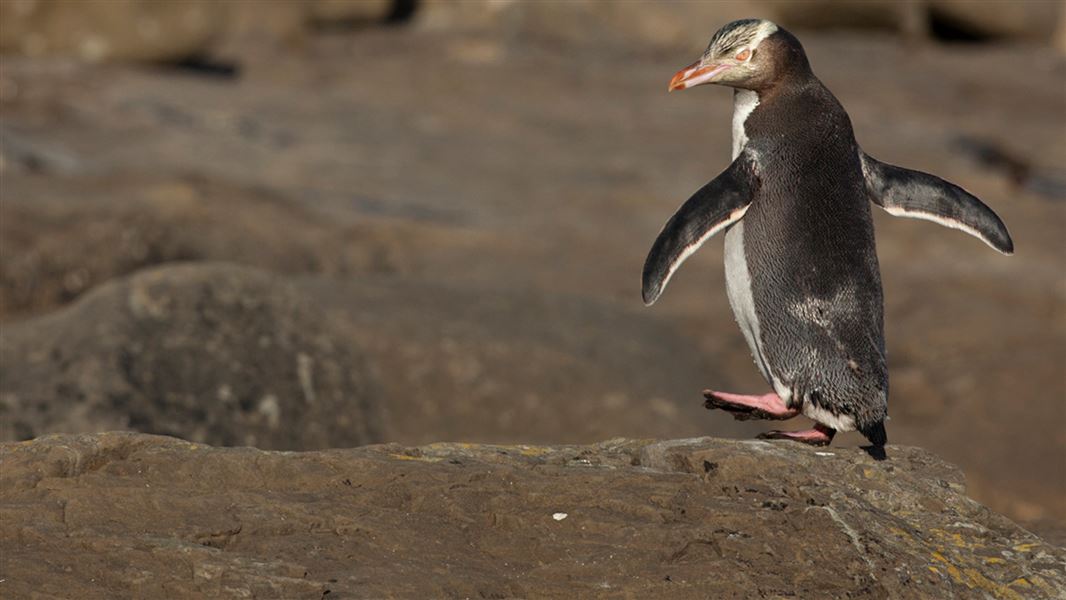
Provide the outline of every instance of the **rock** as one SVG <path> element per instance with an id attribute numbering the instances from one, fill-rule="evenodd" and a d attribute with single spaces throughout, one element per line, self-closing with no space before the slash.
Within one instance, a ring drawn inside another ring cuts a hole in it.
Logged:
<path id="1" fill-rule="evenodd" d="M 700 389 L 729 376 L 722 366 L 706 360 L 699 352 L 677 351 L 694 343 L 676 328 L 637 307 L 629 308 L 586 298 L 555 295 L 532 289 L 517 290 L 427 280 L 422 277 L 374 276 L 346 283 L 324 278 L 302 279 L 300 288 L 339 323 L 366 350 L 379 377 L 390 411 L 389 439 L 417 444 L 447 439 L 500 443 L 577 443 L 617 436 L 648 437 L 704 434 L 754 436 L 760 425 L 720 418 L 704 409 Z"/>
<path id="2" fill-rule="evenodd" d="M 282 2 L 232 2 L 227 4 L 226 27 L 226 37 L 239 39 L 255 37 L 276 41 L 293 40 L 305 35 L 310 28 L 316 27 L 365 26 L 383 22 L 391 13 L 393 0 L 302 0 Z"/>
<path id="3" fill-rule="evenodd" d="M 1054 44 L 1054 37 L 1062 19 L 1066 17 L 1066 5 L 1060 2 L 1026 2 L 994 3 L 977 0 L 927 0 L 930 10 L 936 19 L 975 38 L 1007 39 L 1037 41 Z"/>
<path id="4" fill-rule="evenodd" d="M 87 61 L 154 61 L 179 59 L 204 51 L 221 31 L 222 18 L 225 14 L 225 5 L 209 0 L 90 0 L 78 2 L 50 2 L 31 0 L 18 0 L 0 3 L 0 51 L 35 56 L 53 55 L 68 56 Z"/>
<path id="5" fill-rule="evenodd" d="M 210 264 L 167 266 L 109 282 L 72 305 L 47 316 L 4 326 L 0 355 L 0 439 L 26 439 L 50 431 L 94 431 L 122 427 L 220 445 L 253 445 L 271 449 L 320 448 L 376 442 L 381 439 L 382 424 L 377 388 L 360 351 L 348 338 L 337 335 L 329 322 L 303 297 L 272 275 L 238 266 Z"/>
<path id="6" fill-rule="evenodd" d="M 831 0 L 815 0 L 799 3 L 788 0 L 762 0 L 761 4 L 771 6 L 777 22 L 787 27 L 800 30 L 826 29 L 872 29 L 895 30 L 909 36 L 924 35 L 925 23 L 928 19 L 928 8 L 921 2 L 894 2 L 890 0 L 853 0 L 849 1 Z"/>
<path id="7" fill-rule="evenodd" d="M 704 44 L 716 29 L 727 22 L 742 18 L 767 18 L 793 29 L 876 29 L 893 30 L 911 38 L 925 37 L 937 25 L 947 25 L 975 39 L 1033 40 L 1056 45 L 1057 24 L 1066 10 L 1060 2 L 997 3 L 984 1 L 932 0 L 899 3 L 888 0 L 809 0 L 801 3 L 790 0 L 751 0 L 747 2 L 694 2 L 683 0 L 666 0 L 658 2 L 604 2 L 597 0 L 571 0 L 567 2 L 524 2 L 517 0 L 428 0 L 417 18 L 423 26 L 432 29 L 498 29 L 513 35 L 532 35 L 580 45 L 611 40 L 621 44 L 635 44 L 663 48 Z"/>
<path id="8" fill-rule="evenodd" d="M 73 589 L 83 598 L 140 597 L 428 598 L 807 597 L 892 598 L 1059 598 L 1066 587 L 1066 553 L 966 497 L 960 471 L 921 449 L 890 446 L 888 461 L 876 462 L 859 449 L 802 447 L 789 442 L 729 441 L 707 438 L 656 442 L 618 439 L 590 446 L 493 446 L 442 444 L 413 448 L 389 445 L 305 453 L 266 452 L 250 448 L 219 449 L 163 437 L 118 432 L 87 435 L 55 435 L 1 446 L 0 533 L 7 542 L 2 586 L 7 597 L 68 596 Z"/>
<path id="9" fill-rule="evenodd" d="M 514 0 L 477 0 L 462 2 L 443 0 L 428 0 L 415 16 L 418 26 L 431 30 L 466 30 L 493 29 L 511 36 L 532 36 L 564 43 L 569 46 L 595 46 L 608 42 L 620 46 L 628 45 L 649 48 L 703 47 L 716 28 L 735 19 L 751 17 L 771 18 L 775 14 L 771 6 L 747 2 L 736 3 L 692 2 L 673 0 L 652 3 L 604 2 L 593 0 L 579 0 L 567 2 L 525 2 Z"/>
<path id="10" fill-rule="evenodd" d="M 208 53 L 230 38 L 260 37 L 275 41 L 287 41 L 302 36 L 310 26 L 352 25 L 382 22 L 390 15 L 393 4 L 390 0 L 301 0 L 270 2 L 217 2 L 210 0 L 82 0 L 75 2 L 49 2 L 42 0 L 13 0 L 0 3 L 0 52 L 37 56 L 65 56 L 91 62 L 174 62 Z"/>
<path id="11" fill-rule="evenodd" d="M 445 438 L 481 441 L 574 442 L 619 435 L 634 436 L 753 434 L 753 428 L 707 415 L 698 392 L 712 381 L 722 381 L 724 369 L 705 360 L 699 353 L 677 353 L 673 350 L 691 345 L 675 328 L 636 306 L 628 310 L 613 303 L 572 297 L 558 298 L 537 289 L 514 289 L 506 283 L 476 285 L 459 280 L 433 281 L 432 272 L 458 272 L 435 261 L 470 264 L 468 255 L 448 260 L 449 248 L 471 244 L 468 230 L 360 215 L 358 222 L 324 218 L 313 207 L 273 190 L 193 177 L 94 176 L 45 178 L 13 174 L 5 179 L 4 217 L 0 225 L 0 317 L 9 319 L 44 313 L 68 303 L 113 278 L 177 261 L 226 261 L 304 277 L 297 286 L 317 306 L 338 314 L 346 325 L 336 335 L 367 350 L 392 410 L 388 438 L 418 444 Z M 632 367 L 656 363 L 673 353 L 672 359 L 650 370 Z M 501 249 L 490 240 L 477 240 L 495 254 Z M 569 401 L 575 394 L 588 399 L 580 404 Z"/>
<path id="12" fill-rule="evenodd" d="M 191 176 L 162 177 L 129 175 L 39 178 L 10 172 L 4 179 L 4 217 L 0 222 L 0 319 L 43 312 L 71 301 L 103 281 L 167 262 L 200 260 L 233 262 L 285 273 L 353 274 L 403 271 L 413 268 L 417 248 L 403 240 L 413 227 L 398 224 L 380 224 L 371 219 L 344 226 L 320 217 L 314 210 L 272 190 Z"/>

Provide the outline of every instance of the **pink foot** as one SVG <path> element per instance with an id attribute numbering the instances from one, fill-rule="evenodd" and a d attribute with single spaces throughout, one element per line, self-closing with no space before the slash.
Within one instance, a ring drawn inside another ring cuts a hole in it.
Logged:
<path id="1" fill-rule="evenodd" d="M 782 431 L 776 430 L 764 433 L 757 436 L 760 439 L 783 439 L 795 441 L 816 446 L 825 446 L 829 444 L 837 431 L 833 429 L 817 423 L 813 429 L 800 431 Z"/>
<path id="2" fill-rule="evenodd" d="M 788 408 L 780 397 L 773 393 L 760 396 L 744 395 L 704 390 L 705 404 L 706 409 L 721 409 L 730 413 L 738 420 L 760 419 L 775 420 L 784 420 L 799 415 L 799 410 Z"/>

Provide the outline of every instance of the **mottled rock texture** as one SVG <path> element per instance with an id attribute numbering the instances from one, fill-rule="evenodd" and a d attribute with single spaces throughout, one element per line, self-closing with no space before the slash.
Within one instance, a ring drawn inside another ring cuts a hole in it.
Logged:
<path id="1" fill-rule="evenodd" d="M 411 449 L 396 445 L 297 453 L 211 447 L 169 438 L 127 433 L 46 436 L 30 442 L 0 444 L 0 533 L 5 541 L 0 577 L 4 597 L 326 598 L 710 598 L 1061 598 L 1066 585 L 1066 554 L 964 496 L 961 472 L 927 452 L 911 447 L 890 447 L 888 461 L 875 462 L 859 449 L 815 449 L 787 442 L 729 441 L 707 438 L 656 442 L 620 439 L 589 446 L 506 446 L 438 444 Z"/>
<path id="2" fill-rule="evenodd" d="M 172 435 L 218 445 L 251 445 L 275 449 L 302 449 L 356 445 L 381 441 L 382 422 L 377 385 L 357 344 L 337 333 L 313 304 L 275 274 L 229 265 L 200 263 L 160 267 L 106 283 L 69 307 L 38 319 L 5 326 L 0 351 L 0 436 L 19 439 L 54 431 L 93 431 L 121 428 Z"/>

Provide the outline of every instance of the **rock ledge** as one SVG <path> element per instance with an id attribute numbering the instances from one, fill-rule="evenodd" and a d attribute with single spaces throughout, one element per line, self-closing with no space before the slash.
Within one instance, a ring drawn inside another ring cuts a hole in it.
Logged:
<path id="1" fill-rule="evenodd" d="M 415 448 L 390 445 L 300 453 L 212 447 L 165 437 L 118 432 L 81 435 L 52 435 L 25 442 L 0 445 L 0 533 L 5 541 L 0 588 L 3 597 L 80 597 L 401 598 L 638 597 L 1061 598 L 1066 585 L 1066 553 L 966 497 L 960 471 L 917 447 L 889 447 L 889 461 L 875 462 L 858 448 L 813 449 L 786 442 L 733 441 L 707 438 L 665 441 L 617 439 L 590 446 L 508 446 L 437 444 Z"/>

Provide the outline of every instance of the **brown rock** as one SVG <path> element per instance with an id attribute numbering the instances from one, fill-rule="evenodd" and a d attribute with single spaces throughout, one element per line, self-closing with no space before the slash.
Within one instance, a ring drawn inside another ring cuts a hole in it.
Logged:
<path id="1" fill-rule="evenodd" d="M 1066 11 L 1066 5 L 1060 2 L 989 2 L 982 0 L 928 0 L 930 9 L 942 19 L 956 27 L 975 35 L 1000 39 L 1016 39 L 1052 42 L 1058 25 Z"/>
<path id="2" fill-rule="evenodd" d="M 1066 553 L 964 496 L 960 471 L 916 447 L 889 447 L 890 460 L 876 463 L 859 449 L 815 449 L 792 444 L 698 439 L 657 442 L 618 439 L 591 446 L 486 446 L 444 443 L 414 449 L 394 445 L 305 453 L 266 452 L 250 448 L 218 449 L 167 438 L 124 433 L 52 436 L 0 447 L 1 534 L 7 542 L 2 574 L 5 597 L 127 597 L 442 598 L 446 597 L 647 598 L 847 597 L 852 598 L 1057 598 L 1066 583 Z"/>
<path id="3" fill-rule="evenodd" d="M 754 0 L 735 2 L 696 2 L 684 0 L 665 0 L 657 2 L 604 2 L 597 0 L 570 0 L 566 2 L 534 2 L 487 0 L 428 0 L 418 18 L 423 25 L 432 29 L 502 29 L 513 34 L 529 34 L 575 43 L 601 42 L 608 40 L 663 47 L 704 43 L 717 28 L 732 20 L 743 18 L 768 18 L 792 29 L 890 29 L 915 38 L 928 33 L 930 20 L 935 18 L 977 36 L 1001 39 L 1032 40 L 1055 44 L 1056 24 L 1066 9 L 1058 2 L 990 2 L 982 0 L 932 0 L 905 2 L 886 0 Z"/>
<path id="4" fill-rule="evenodd" d="M 361 352 L 350 340 L 336 334 L 328 321 L 299 294 L 273 276 L 254 270 L 218 264 L 168 266 L 110 282 L 67 308 L 43 317 L 5 326 L 0 351 L 0 439 L 23 439 L 54 431 L 95 431 L 112 428 L 129 428 L 222 445 L 252 445 L 275 449 L 318 448 L 380 441 L 382 426 L 378 394 Z"/>
<path id="5" fill-rule="evenodd" d="M 275 41 L 293 39 L 312 26 L 339 23 L 348 25 L 381 22 L 390 14 L 391 0 L 324 0 L 244 1 L 221 2 L 213 0 L 83 0 L 60 2 L 40 0 L 12 0 L 0 3 L 0 52 L 37 56 L 65 56 L 85 61 L 158 62 L 178 60 L 207 53 L 217 44 L 230 37 L 260 37 Z"/>
<path id="6" fill-rule="evenodd" d="M 290 40 L 303 35 L 312 27 L 370 25 L 384 21 L 389 14 L 392 4 L 392 0 L 291 0 L 282 2 L 227 2 L 226 29 L 225 36 L 238 38 L 257 37 L 272 40 Z"/>
<path id="7" fill-rule="evenodd" d="M 709 362 L 698 352 L 677 351 L 692 343 L 678 329 L 638 308 L 628 309 L 591 299 L 547 294 L 537 290 L 513 290 L 381 275 L 345 283 L 321 278 L 301 282 L 301 289 L 336 318 L 369 355 L 389 403 L 391 440 L 422 444 L 448 438 L 479 442 L 576 443 L 616 436 L 657 437 L 672 435 L 754 435 L 759 426 L 719 417 L 704 410 L 700 389 L 727 376 L 723 366 Z"/>
<path id="8" fill-rule="evenodd" d="M 580 0 L 565 2 L 534 2 L 482 0 L 455 2 L 448 0 L 428 0 L 415 16 L 419 25 L 432 30 L 466 30 L 487 28 L 501 30 L 511 35 L 527 35 L 556 40 L 572 45 L 592 45 L 610 42 L 657 47 L 698 46 L 705 43 L 715 29 L 732 20 L 751 17 L 772 18 L 775 13 L 772 6 L 751 2 L 690 2 L 682 0 L 669 0 L 658 2 L 602 2 L 594 0 Z"/>
<path id="9" fill-rule="evenodd" d="M 49 2 L 30 0 L 0 2 L 0 52 L 15 52 L 31 56 L 62 55 L 93 62 L 109 60 L 159 61 L 185 57 L 203 51 L 222 30 L 225 4 L 208 0 L 84 0 L 76 2 Z"/>
<path id="10" fill-rule="evenodd" d="M 192 177 L 148 177 L 124 175 L 43 179 L 8 173 L 4 183 L 4 216 L 0 223 L 0 319 L 39 313 L 71 301 L 100 283 L 142 268 L 177 261 L 206 260 L 233 262 L 288 273 L 318 273 L 341 274 L 403 271 L 412 268 L 418 248 L 403 240 L 416 227 L 388 223 L 380 224 L 368 218 L 345 227 L 319 217 L 314 211 L 272 190 Z M 430 230 L 417 232 L 430 243 L 437 239 Z"/>

